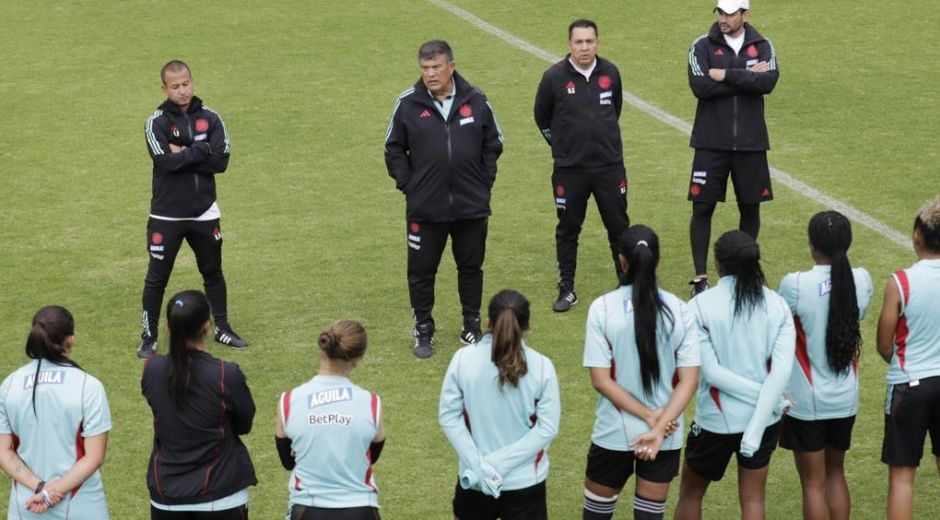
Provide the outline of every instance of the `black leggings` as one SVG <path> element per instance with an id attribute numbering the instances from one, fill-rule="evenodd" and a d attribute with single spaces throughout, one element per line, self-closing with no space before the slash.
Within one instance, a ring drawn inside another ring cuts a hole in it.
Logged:
<path id="1" fill-rule="evenodd" d="M 712 216 L 718 203 L 710 202 L 693 202 L 692 215 L 690 226 L 690 238 L 694 267 L 697 275 L 707 273 L 707 260 L 710 241 Z M 739 224 L 740 230 L 757 239 L 760 227 L 760 203 L 744 204 L 739 203 L 738 208 L 740 213 Z"/>
<path id="2" fill-rule="evenodd" d="M 294 505 L 291 509 L 290 520 L 380 520 L 380 516 L 377 508 L 371 507 L 339 508 L 324 508 L 298 505 Z"/>
<path id="3" fill-rule="evenodd" d="M 208 512 L 184 511 L 167 511 L 159 509 L 151 505 L 151 520 L 248 520 L 248 507 L 244 505 L 234 508 L 220 511 Z"/>

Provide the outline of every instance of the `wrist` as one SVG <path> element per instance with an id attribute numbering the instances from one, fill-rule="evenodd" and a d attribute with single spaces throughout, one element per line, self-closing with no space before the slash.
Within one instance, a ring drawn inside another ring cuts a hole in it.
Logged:
<path id="1" fill-rule="evenodd" d="M 41 493 L 46 484 L 46 482 L 40 479 L 37 485 L 34 489 L 34 493 L 37 494 Z"/>

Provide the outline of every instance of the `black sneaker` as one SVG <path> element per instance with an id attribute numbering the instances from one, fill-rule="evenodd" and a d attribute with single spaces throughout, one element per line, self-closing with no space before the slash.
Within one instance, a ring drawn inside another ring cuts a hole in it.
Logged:
<path id="1" fill-rule="evenodd" d="M 697 277 L 692 280 L 688 283 L 691 287 L 690 295 L 690 299 L 707 290 L 710 286 L 707 277 Z"/>
<path id="2" fill-rule="evenodd" d="M 248 347 L 248 342 L 244 340 L 233 331 L 230 327 L 223 328 L 215 327 L 215 334 L 214 338 L 216 342 L 224 344 L 236 349 L 243 349 Z"/>
<path id="3" fill-rule="evenodd" d="M 559 284 L 559 293 L 558 298 L 553 305 L 553 312 L 567 312 L 573 305 L 577 304 L 578 300 L 577 296 L 573 288 L 573 286 L 565 284 Z"/>
<path id="4" fill-rule="evenodd" d="M 137 352 L 137 356 L 142 359 L 148 359 L 155 355 L 157 348 L 157 342 L 156 338 L 149 336 L 142 336 L 142 340 Z"/>
<path id="5" fill-rule="evenodd" d="M 422 359 L 426 359 L 432 356 L 434 343 L 433 338 L 433 326 L 429 323 L 423 323 L 416 326 L 414 330 L 415 344 L 413 348 L 413 352 L 416 358 Z"/>
<path id="6" fill-rule="evenodd" d="M 467 345 L 478 343 L 482 338 L 481 321 L 479 317 L 475 317 L 473 318 L 465 319 L 463 329 L 460 335 L 460 342 Z"/>

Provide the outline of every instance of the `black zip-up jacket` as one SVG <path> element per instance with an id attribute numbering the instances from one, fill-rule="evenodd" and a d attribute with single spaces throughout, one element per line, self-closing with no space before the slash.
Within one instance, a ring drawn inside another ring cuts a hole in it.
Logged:
<path id="1" fill-rule="evenodd" d="M 205 212 L 216 200 L 215 174 L 225 172 L 229 161 L 229 139 L 223 122 L 216 112 L 204 106 L 201 99 L 194 96 L 186 113 L 182 113 L 179 106 L 169 100 L 164 101 L 145 123 L 145 137 L 153 164 L 152 195 L 150 213 L 159 216 L 175 218 L 195 218 Z M 171 153 L 170 143 L 187 148 L 179 153 Z"/>
<path id="2" fill-rule="evenodd" d="M 551 145 L 555 171 L 582 172 L 614 166 L 623 167 L 623 154 L 619 119 L 622 109 L 622 86 L 620 74 L 616 66 L 609 61 L 597 56 L 595 67 L 588 80 L 569 62 L 570 54 L 545 71 L 539 85 L 535 100 L 534 111 L 535 122 L 546 141 Z"/>
<path id="3" fill-rule="evenodd" d="M 183 408 L 177 406 L 169 392 L 170 359 L 161 355 L 155 356 L 145 364 L 141 381 L 142 392 L 153 412 L 154 437 L 152 453 L 148 467 L 147 480 L 152 500 L 167 505 L 205 503 L 225 497 L 257 483 L 254 468 L 247 449 L 238 436 L 250 433 L 255 412 L 255 406 L 244 375 L 236 364 L 222 361 L 203 351 L 188 350 L 190 365 L 189 390 Z"/>
<path id="4" fill-rule="evenodd" d="M 502 136 L 486 96 L 454 71 L 453 79 L 457 88 L 449 116 L 446 120 L 442 117 L 426 87 L 421 80 L 401 94 L 394 109 L 385 141 L 385 159 L 389 175 L 395 180 L 396 187 L 406 195 L 406 218 L 411 221 L 426 222 L 445 222 L 490 216 L 490 198 L 497 171 L 497 160 L 503 149 Z"/>
<path id="5" fill-rule="evenodd" d="M 745 24 L 745 37 L 739 56 L 728 46 L 716 22 L 712 26 L 708 34 L 701 37 L 692 44 L 689 54 L 688 76 L 691 90 L 698 99 L 695 121 L 691 136 L 690 144 L 693 148 L 738 151 L 765 151 L 771 149 L 764 114 L 764 95 L 771 93 L 779 77 L 774 46 L 749 24 Z M 710 68 L 725 69 L 726 74 L 724 82 L 716 82 L 709 77 Z M 771 69 L 765 72 L 751 72 L 746 68 L 762 61 L 767 61 Z"/>

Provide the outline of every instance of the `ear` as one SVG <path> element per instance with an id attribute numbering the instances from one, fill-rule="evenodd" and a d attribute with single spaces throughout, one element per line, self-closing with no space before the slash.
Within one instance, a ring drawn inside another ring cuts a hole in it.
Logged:
<path id="1" fill-rule="evenodd" d="M 620 266 L 623 272 L 624 272 L 628 271 L 629 267 L 629 262 L 625 256 L 621 254 L 618 254 L 618 258 Z"/>
<path id="2" fill-rule="evenodd" d="M 211 321 L 207 320 L 202 326 L 201 335 L 207 338 L 212 327 Z"/>
<path id="3" fill-rule="evenodd" d="M 74 334 L 69 336 L 64 340 L 63 345 L 64 353 L 69 354 L 72 350 L 76 340 L 76 336 Z"/>

